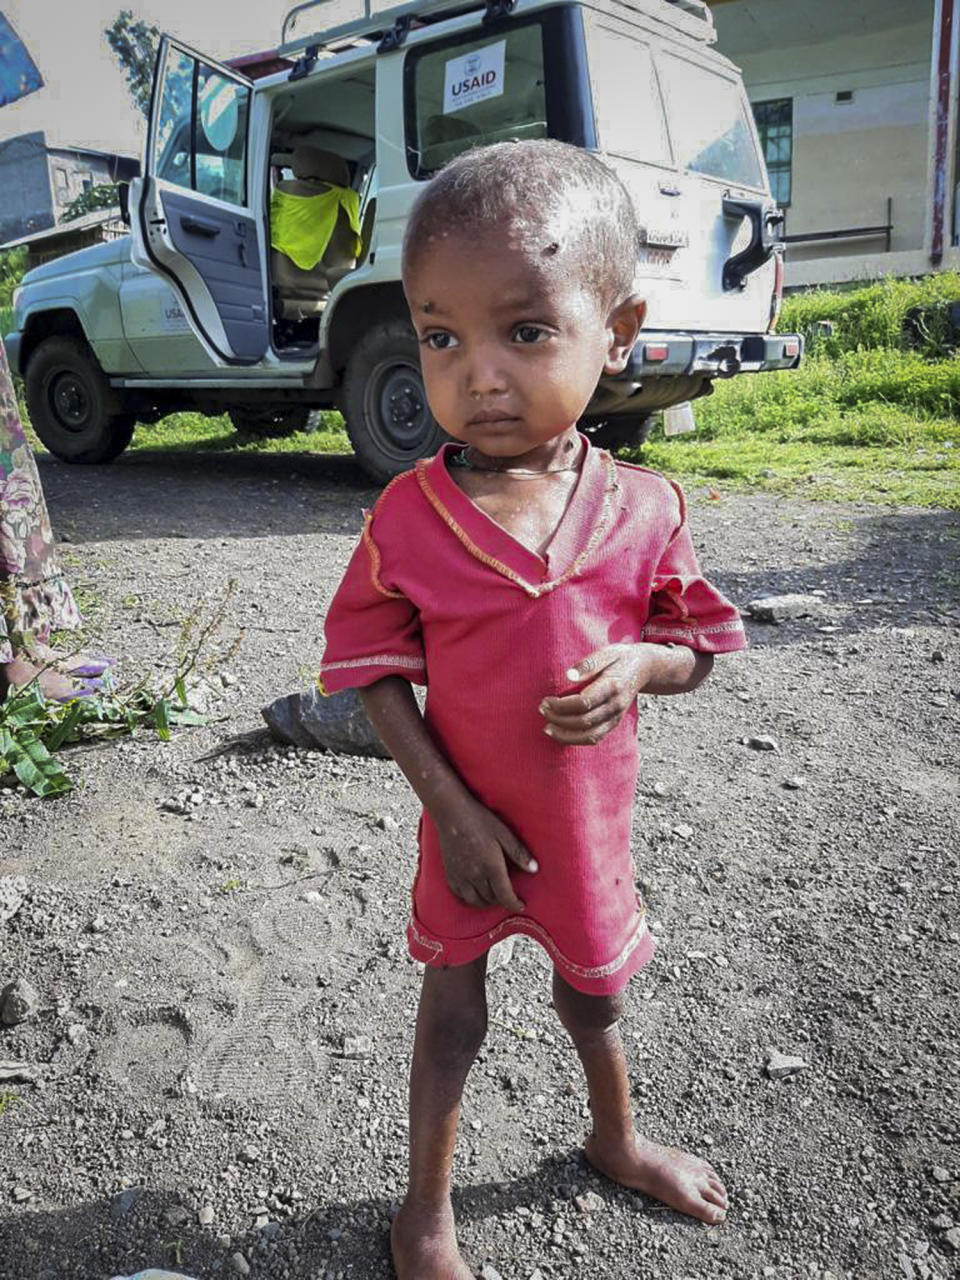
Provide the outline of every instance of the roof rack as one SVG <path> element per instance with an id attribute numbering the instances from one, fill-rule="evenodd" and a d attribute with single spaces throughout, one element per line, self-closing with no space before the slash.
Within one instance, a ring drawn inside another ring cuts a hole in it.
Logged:
<path id="1" fill-rule="evenodd" d="M 673 4 L 689 13 L 706 21 L 713 21 L 704 0 L 667 0 L 667 3 Z"/>
<path id="2" fill-rule="evenodd" d="M 319 48 L 360 38 L 376 38 L 394 29 L 408 29 L 414 19 L 423 23 L 437 20 L 441 17 L 483 10 L 509 11 L 513 6 L 513 0 L 410 0 L 406 3 L 373 12 L 372 0 L 363 0 L 364 16 L 351 21 L 315 31 L 311 34 L 287 39 L 292 26 L 302 14 L 331 2 L 331 0 L 304 0 L 288 12 L 283 23 L 280 48 L 276 51 L 282 56 L 315 46 Z"/>

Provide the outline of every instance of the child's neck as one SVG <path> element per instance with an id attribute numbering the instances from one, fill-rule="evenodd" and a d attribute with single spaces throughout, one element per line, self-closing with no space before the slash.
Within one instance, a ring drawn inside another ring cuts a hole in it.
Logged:
<path id="1" fill-rule="evenodd" d="M 471 469 L 508 474 L 538 475 L 559 471 L 579 471 L 583 453 L 583 445 L 574 426 L 562 433 L 521 454 L 505 456 L 488 454 L 469 444 L 461 456 L 463 465 Z"/>

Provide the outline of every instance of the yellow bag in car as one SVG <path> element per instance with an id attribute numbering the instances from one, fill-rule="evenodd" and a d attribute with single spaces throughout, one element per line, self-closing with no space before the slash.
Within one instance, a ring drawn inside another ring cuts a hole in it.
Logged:
<path id="1" fill-rule="evenodd" d="M 286 255 L 300 270 L 311 271 L 321 261 L 333 235 L 340 209 L 343 209 L 355 238 L 354 256 L 359 257 L 361 244 L 360 203 L 358 192 L 345 187 L 331 186 L 326 190 L 314 196 L 301 196 L 274 190 L 271 199 L 271 246 Z"/>

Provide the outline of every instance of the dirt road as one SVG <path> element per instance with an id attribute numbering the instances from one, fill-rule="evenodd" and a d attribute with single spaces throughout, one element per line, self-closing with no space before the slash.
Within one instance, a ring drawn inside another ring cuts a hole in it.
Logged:
<path id="1" fill-rule="evenodd" d="M 182 617 L 239 583 L 224 638 L 239 637 L 239 652 L 211 677 L 211 724 L 162 744 L 148 736 L 71 753 L 79 790 L 56 803 L 0 792 L 0 873 L 24 877 L 22 905 L 0 929 L 0 985 L 21 977 L 38 991 L 39 1011 L 0 1035 L 0 1061 L 34 1064 L 37 1083 L 15 1084 L 0 1117 L 0 1280 L 98 1280 L 150 1266 L 174 1266 L 198 1276 L 379 1280 L 391 1275 L 385 1245 L 390 1203 L 403 1190 L 405 1077 L 419 978 L 402 940 L 417 810 L 393 764 L 276 749 L 261 731 L 260 704 L 306 683 L 319 658 L 322 615 L 373 494 L 347 459 L 128 455 L 106 469 L 42 465 L 54 523 L 104 650 L 119 654 L 128 678 L 170 661 Z M 491 1034 L 469 1086 L 456 1170 L 462 1245 L 469 1260 L 506 1280 L 800 1278 L 941 1278 L 957 1274 L 960 1244 L 960 977 L 958 744 L 960 618 L 960 517 L 943 513 L 816 505 L 758 495 L 710 499 L 694 491 L 690 517 L 705 567 L 738 603 L 769 592 L 821 593 L 817 615 L 773 626 L 750 623 L 751 651 L 718 661 L 714 678 L 691 698 L 645 702 L 640 727 L 642 762 L 634 825 L 638 877 L 650 904 L 659 954 L 631 988 L 625 1028 L 640 1126 L 652 1136 L 708 1153 L 733 1192 L 729 1224 L 711 1231 L 603 1182 L 582 1163 L 585 1102 L 573 1056 L 552 1015 L 544 957 L 522 941 L 491 978 Z M 764 1071 L 770 1050 L 804 1059 L 804 1069 L 775 1081 Z M 774 751 L 744 745 L 749 737 L 774 739 Z"/>

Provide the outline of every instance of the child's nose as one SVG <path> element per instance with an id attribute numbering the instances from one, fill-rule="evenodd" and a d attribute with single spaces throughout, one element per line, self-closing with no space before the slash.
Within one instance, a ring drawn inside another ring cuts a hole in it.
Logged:
<path id="1" fill-rule="evenodd" d="M 468 390 L 470 395 L 477 397 L 500 394 L 506 390 L 506 380 L 501 362 L 498 358 L 496 351 L 490 348 L 476 348 L 469 363 L 467 374 Z"/>

